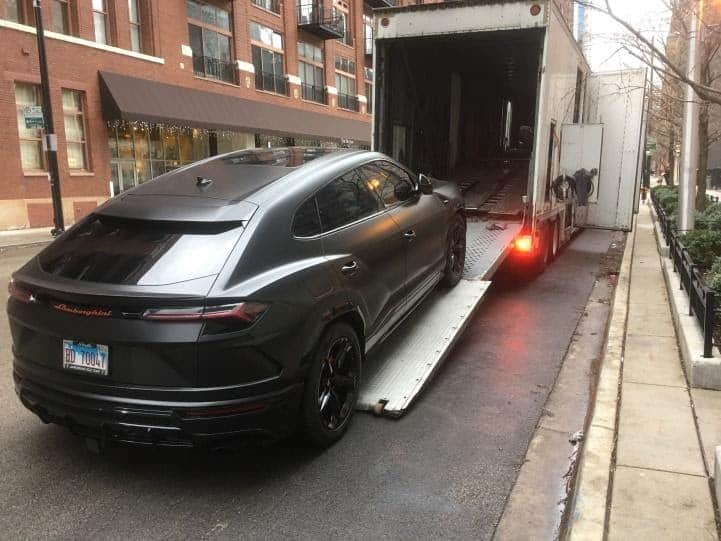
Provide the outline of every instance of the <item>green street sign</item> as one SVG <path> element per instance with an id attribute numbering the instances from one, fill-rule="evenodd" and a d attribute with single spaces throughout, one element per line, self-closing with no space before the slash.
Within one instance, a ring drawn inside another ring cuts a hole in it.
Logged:
<path id="1" fill-rule="evenodd" d="M 25 106 L 23 109 L 23 115 L 26 129 L 42 129 L 44 126 L 44 120 L 43 115 L 42 106 Z"/>

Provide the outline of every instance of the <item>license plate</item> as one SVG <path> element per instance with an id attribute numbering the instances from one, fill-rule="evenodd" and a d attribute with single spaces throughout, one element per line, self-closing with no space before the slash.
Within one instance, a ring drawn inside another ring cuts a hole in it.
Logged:
<path id="1" fill-rule="evenodd" d="M 63 368 L 71 370 L 81 371 L 99 375 L 108 375 L 109 350 L 107 345 L 87 343 L 69 340 L 63 340 Z"/>

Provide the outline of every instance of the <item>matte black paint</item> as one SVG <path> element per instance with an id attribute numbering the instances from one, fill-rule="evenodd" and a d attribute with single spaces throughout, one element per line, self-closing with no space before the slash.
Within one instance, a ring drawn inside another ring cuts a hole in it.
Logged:
<path id="1" fill-rule="evenodd" d="M 292 429 L 306 370 L 305 362 L 329 321 L 348 316 L 361 333 L 361 342 L 368 350 L 385 337 L 405 314 L 441 279 L 445 261 L 449 225 L 453 216 L 462 209 L 462 198 L 454 186 L 436 182 L 436 192 L 423 195 L 419 189 L 407 200 L 335 230 L 309 238 L 295 238 L 292 233 L 294 212 L 328 182 L 362 165 L 388 157 L 365 151 L 318 152 L 322 155 L 298 167 L 272 166 L 257 162 L 268 150 L 253 150 L 228 154 L 177 170 L 112 199 L 96 211 L 99 216 L 155 222 L 239 222 L 243 230 L 219 273 L 183 282 L 156 286 L 88 282 L 50 275 L 39 266 L 37 256 L 13 275 L 16 282 L 34 293 L 39 301 L 30 305 L 10 298 L 8 312 L 14 345 L 15 386 L 24 404 L 47 420 L 68 424 L 78 432 L 104 433 L 118 439 L 141 439 L 162 442 L 193 444 L 211 435 L 226 438 L 245 433 L 282 434 Z M 248 329 L 216 334 L 206 333 L 202 322 L 166 322 L 142 320 L 139 315 L 147 308 L 225 304 L 244 300 L 270 304 L 268 310 Z M 62 368 L 61 351 L 63 338 L 110 345 L 109 376 L 71 373 Z M 102 318 L 71 314 L 56 310 L 51 303 L 59 301 L 83 307 L 110 309 L 114 317 Z M 273 149 L 274 156 L 295 155 L 304 149 Z M 357 266 L 355 272 L 342 271 L 351 261 Z M 215 407 L 218 414 L 195 415 Z M 56 251 L 62 237 L 45 251 Z M 198 184 L 198 176 L 213 181 Z"/>

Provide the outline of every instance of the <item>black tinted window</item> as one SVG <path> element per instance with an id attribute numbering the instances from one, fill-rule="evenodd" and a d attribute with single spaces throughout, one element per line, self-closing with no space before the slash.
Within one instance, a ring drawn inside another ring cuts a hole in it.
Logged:
<path id="1" fill-rule="evenodd" d="M 404 170 L 388 162 L 376 162 L 375 165 L 379 175 L 379 181 L 378 192 L 385 205 L 390 205 L 407 200 L 413 195 L 413 183 L 409 174 Z"/>
<path id="2" fill-rule="evenodd" d="M 297 237 L 310 237 L 319 234 L 321 230 L 319 218 L 316 207 L 315 198 L 311 198 L 302 204 L 297 211 L 293 223 L 293 235 Z"/>
<path id="3" fill-rule="evenodd" d="M 239 224 L 206 224 L 154 222 L 146 220 L 127 220 L 94 216 L 76 229 L 61 237 L 39 255 L 40 265 L 47 273 L 72 279 L 94 282 L 136 285 L 157 285 L 170 284 L 219 273 L 230 252 L 241 234 L 242 228 Z"/>
<path id="4" fill-rule="evenodd" d="M 335 180 L 318 192 L 317 199 L 323 231 L 328 231 L 357 220 L 374 213 L 381 207 L 380 202 L 375 193 L 371 192 L 363 179 L 356 169 Z"/>

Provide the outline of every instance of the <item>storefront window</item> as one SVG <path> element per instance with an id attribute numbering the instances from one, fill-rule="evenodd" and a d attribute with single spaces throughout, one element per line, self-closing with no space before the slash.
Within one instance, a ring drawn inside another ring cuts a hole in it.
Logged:
<path id="1" fill-rule="evenodd" d="M 151 126 L 140 124 L 122 124 L 117 127 L 108 127 L 109 146 L 111 155 L 111 171 L 114 190 L 116 194 L 135 186 L 171 170 L 209 156 L 209 144 L 207 132 L 198 129 Z"/>

